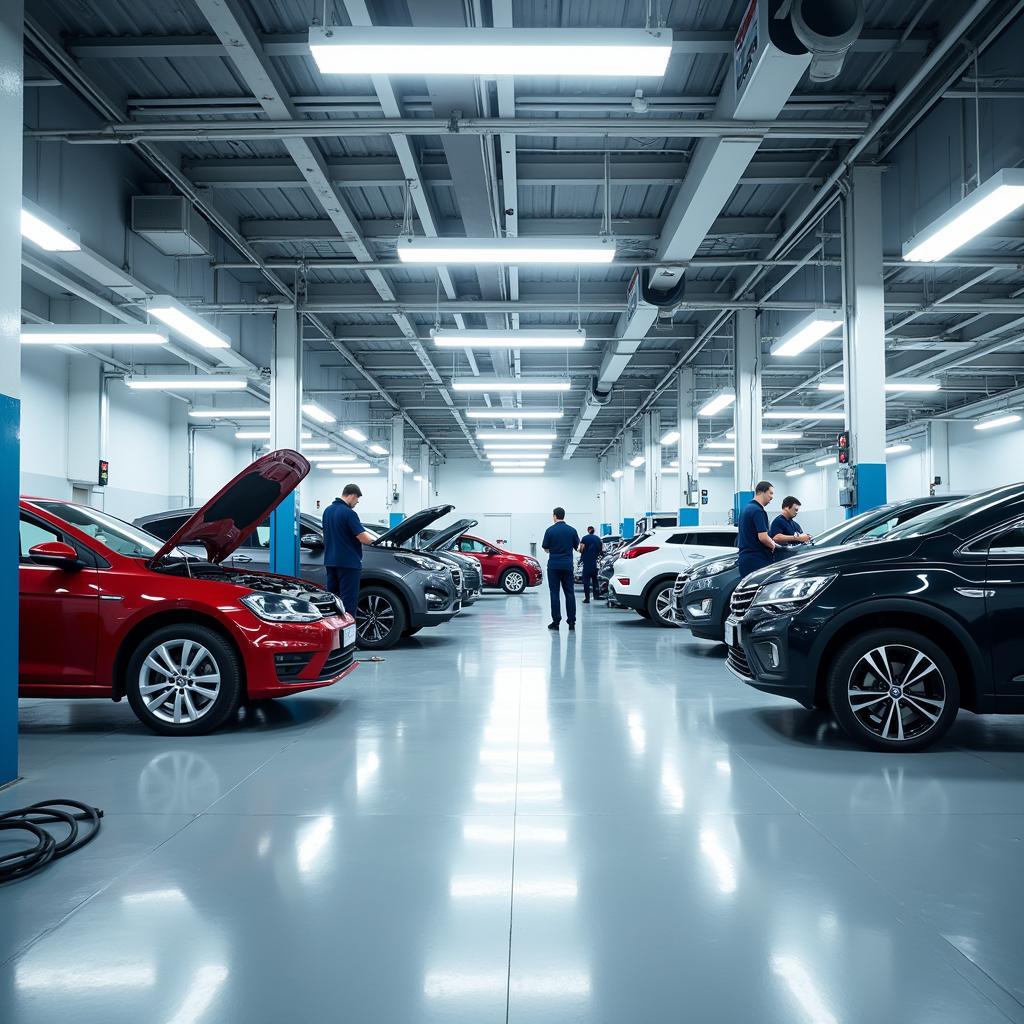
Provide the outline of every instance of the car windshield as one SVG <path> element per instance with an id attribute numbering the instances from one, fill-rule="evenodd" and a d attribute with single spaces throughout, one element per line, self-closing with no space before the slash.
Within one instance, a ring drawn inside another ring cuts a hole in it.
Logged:
<path id="1" fill-rule="evenodd" d="M 1020 484 L 1014 484 L 937 506 L 893 530 L 887 535 L 886 540 L 911 538 L 943 532 L 969 516 L 1000 506 L 1007 498 L 1018 496 L 1022 490 Z"/>
<path id="2" fill-rule="evenodd" d="M 105 513 L 88 507 L 58 502 L 38 502 L 39 507 L 61 519 L 116 553 L 127 557 L 140 558 L 153 558 L 165 543 L 158 538 Z M 190 557 L 175 548 L 174 556 L 184 558 Z"/>
<path id="3" fill-rule="evenodd" d="M 844 538 L 854 535 L 863 527 L 866 521 L 873 519 L 895 507 L 895 505 L 890 504 L 875 508 L 844 521 L 814 537 L 814 545 L 819 546 L 825 544 L 833 544 L 842 543 Z"/>

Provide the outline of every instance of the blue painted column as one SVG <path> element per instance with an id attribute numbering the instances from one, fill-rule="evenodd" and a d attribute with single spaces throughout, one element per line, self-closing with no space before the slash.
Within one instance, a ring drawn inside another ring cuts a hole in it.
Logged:
<path id="1" fill-rule="evenodd" d="M 848 518 L 886 502 L 886 464 L 885 319 L 883 277 L 883 244 L 881 178 L 884 168 L 872 166 L 857 166 L 850 171 L 851 188 L 844 200 L 846 289 L 849 304 L 847 328 L 844 335 L 844 375 L 848 429 L 855 476 L 855 505 L 845 511 Z"/>
<path id="2" fill-rule="evenodd" d="M 20 139 L 23 122 L 23 5 L 21 0 L 6 0 L 0 6 L 0 96 L 0 123 L 11 142 L 0 164 L 0 346 L 0 623 L 0 775 L 0 786 L 18 777 L 18 674 L 18 515 L 20 440 L 20 348 L 21 268 L 20 216 L 22 185 L 22 156 Z"/>
<path id="3" fill-rule="evenodd" d="M 756 484 L 764 478 L 763 460 L 761 442 L 762 408 L 761 357 L 760 344 L 754 310 L 737 310 L 734 316 L 735 348 L 735 415 L 734 512 L 738 521 L 739 512 L 751 500 Z"/>
<path id="4" fill-rule="evenodd" d="M 678 522 L 681 527 L 699 525 L 699 505 L 694 505 L 689 502 L 691 482 L 699 493 L 700 483 L 698 476 L 697 458 L 699 435 L 695 399 L 695 371 L 691 365 L 680 369 L 677 376 L 677 430 L 680 438 L 677 443 L 678 459 L 678 478 L 677 496 Z"/>
<path id="5" fill-rule="evenodd" d="M 293 305 L 278 305 L 275 317 L 275 331 L 271 381 L 271 449 L 287 448 L 300 451 L 302 387 L 302 343 L 299 317 Z M 270 571 L 290 576 L 300 576 L 299 517 L 299 495 L 296 489 L 271 516 Z"/>

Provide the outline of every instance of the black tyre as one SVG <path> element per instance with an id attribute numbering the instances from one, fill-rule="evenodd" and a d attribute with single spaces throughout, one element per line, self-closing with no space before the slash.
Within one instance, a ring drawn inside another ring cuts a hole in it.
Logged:
<path id="1" fill-rule="evenodd" d="M 960 692 L 955 670 L 949 658 L 934 641 L 916 632 L 900 629 L 879 629 L 855 638 L 839 651 L 830 668 L 827 681 L 827 694 L 832 710 L 843 729 L 852 739 L 874 750 L 909 752 L 923 750 L 941 738 L 951 726 L 960 707 Z"/>
<path id="2" fill-rule="evenodd" d="M 384 650 L 393 647 L 407 630 L 407 617 L 404 607 L 395 593 L 386 587 L 370 586 L 360 589 L 356 618 L 357 622 L 357 646 L 364 650 Z"/>
<path id="3" fill-rule="evenodd" d="M 527 578 L 524 570 L 516 568 L 511 568 L 504 571 L 500 579 L 499 584 L 506 593 L 513 594 L 518 594 L 523 592 L 527 586 Z"/>
<path id="4" fill-rule="evenodd" d="M 410 637 L 415 635 L 420 632 L 423 626 L 413 626 L 405 629 L 403 633 L 403 637 Z"/>
<path id="5" fill-rule="evenodd" d="M 651 621 L 662 628 L 680 628 L 675 616 L 673 601 L 674 580 L 665 580 L 652 586 L 646 600 L 646 610 Z"/>
<path id="6" fill-rule="evenodd" d="M 651 618 L 650 612 L 645 608 L 639 608 L 635 610 L 642 618 L 649 619 Z"/>
<path id="7" fill-rule="evenodd" d="M 216 729 L 236 713 L 243 695 L 243 673 L 240 656 L 231 643 L 212 629 L 199 625 L 183 623 L 157 629 L 139 643 L 127 664 L 125 682 L 128 701 L 139 720 L 153 731 L 163 735 L 200 735 Z"/>

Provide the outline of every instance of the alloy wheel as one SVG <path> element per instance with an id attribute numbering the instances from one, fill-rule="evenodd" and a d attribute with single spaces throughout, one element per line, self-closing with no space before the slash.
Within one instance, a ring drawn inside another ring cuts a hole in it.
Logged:
<path id="1" fill-rule="evenodd" d="M 850 675 L 847 688 L 849 704 L 859 724 L 877 737 L 892 742 L 910 741 L 922 736 L 934 727 L 946 706 L 946 686 L 941 672 L 933 660 L 916 648 L 901 644 L 890 644 L 877 647 L 865 653 L 856 663 Z"/>
<path id="2" fill-rule="evenodd" d="M 177 725 L 194 723 L 200 719 L 213 707 L 219 695 L 221 686 L 221 672 L 216 660 L 207 648 L 193 639 L 168 640 L 151 650 L 142 663 L 139 674 L 139 693 L 148 711 L 161 721 Z"/>
<path id="3" fill-rule="evenodd" d="M 517 593 L 524 589 L 525 585 L 525 579 L 521 573 L 517 572 L 509 572 L 505 578 L 505 587 L 510 592 Z"/>
<path id="4" fill-rule="evenodd" d="M 357 611 L 357 631 L 359 639 L 372 643 L 381 643 L 392 631 L 395 624 L 395 610 L 390 601 L 378 594 L 371 594 L 359 601 Z"/>
<path id="5" fill-rule="evenodd" d="M 676 620 L 673 599 L 673 590 L 671 586 L 659 592 L 656 598 L 655 605 L 655 610 L 658 617 L 665 621 L 675 624 Z"/>

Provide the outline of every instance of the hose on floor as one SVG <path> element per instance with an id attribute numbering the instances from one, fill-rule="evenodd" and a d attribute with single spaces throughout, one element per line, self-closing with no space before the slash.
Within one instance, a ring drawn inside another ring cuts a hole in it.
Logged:
<path id="1" fill-rule="evenodd" d="M 39 871 L 49 863 L 81 848 L 93 840 L 98 833 L 104 812 L 100 809 L 74 800 L 57 799 L 40 802 L 0 814 L 0 832 L 21 832 L 32 836 L 32 845 L 0 856 L 0 884 L 27 877 Z M 67 835 L 59 841 L 45 826 L 60 825 L 67 829 Z M 87 828 L 79 835 L 81 822 L 88 823 Z"/>

